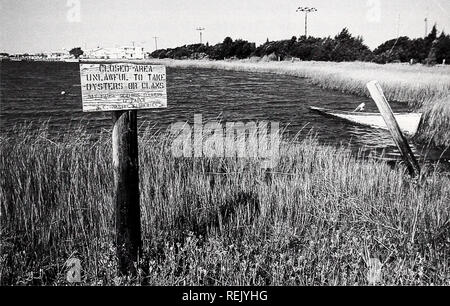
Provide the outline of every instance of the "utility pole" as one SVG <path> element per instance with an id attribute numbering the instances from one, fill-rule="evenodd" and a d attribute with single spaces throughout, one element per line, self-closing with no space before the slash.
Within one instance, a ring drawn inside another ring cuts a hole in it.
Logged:
<path id="1" fill-rule="evenodd" d="M 199 27 L 195 30 L 199 31 L 200 35 L 200 44 L 202 44 L 202 31 L 203 31 L 206 29 L 202 27 Z"/>
<path id="2" fill-rule="evenodd" d="M 305 14 L 305 38 L 307 38 L 307 31 L 308 13 L 318 12 L 317 11 L 317 9 L 313 7 L 300 7 L 295 11 L 298 12 L 304 12 Z"/>
<path id="3" fill-rule="evenodd" d="M 152 37 L 154 38 L 155 44 L 155 51 L 158 50 L 157 39 L 160 38 L 156 36 Z"/>
<path id="4" fill-rule="evenodd" d="M 427 37 L 428 33 L 428 18 L 429 10 L 429 6 L 427 6 L 426 12 L 426 16 L 424 20 L 425 24 L 425 35 L 423 36 Z"/>

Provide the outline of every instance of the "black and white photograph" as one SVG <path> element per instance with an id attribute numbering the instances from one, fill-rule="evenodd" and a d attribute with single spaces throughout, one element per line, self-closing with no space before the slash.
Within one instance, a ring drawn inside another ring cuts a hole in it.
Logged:
<path id="1" fill-rule="evenodd" d="M 189 0 L 0 0 L 0 285 L 4 287 L 145 287 L 175 303 L 230 304 L 275 302 L 283 295 L 272 290 L 287 288 L 285 294 L 297 295 L 301 287 L 335 287 L 450 286 L 450 0 Z"/>

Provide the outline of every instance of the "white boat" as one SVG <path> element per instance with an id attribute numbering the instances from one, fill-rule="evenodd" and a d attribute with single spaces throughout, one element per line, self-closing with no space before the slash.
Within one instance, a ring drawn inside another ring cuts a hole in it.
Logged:
<path id="1" fill-rule="evenodd" d="M 324 108 L 316 107 L 310 107 L 311 110 L 316 111 L 322 114 L 334 117 L 338 117 L 351 122 L 376 128 L 384 129 L 388 129 L 384 120 L 380 113 L 356 112 L 333 110 Z M 420 124 L 422 113 L 394 113 L 394 116 L 399 126 L 402 131 L 410 136 L 414 136 L 416 133 Z"/>

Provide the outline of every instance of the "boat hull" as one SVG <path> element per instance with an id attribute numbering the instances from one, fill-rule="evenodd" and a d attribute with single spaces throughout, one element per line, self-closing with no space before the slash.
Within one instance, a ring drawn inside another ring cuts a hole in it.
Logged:
<path id="1" fill-rule="evenodd" d="M 384 120 L 380 113 L 354 112 L 350 112 L 334 110 L 316 107 L 310 107 L 311 110 L 316 111 L 322 114 L 343 119 L 357 124 L 383 129 L 388 129 Z M 418 129 L 422 115 L 421 113 L 395 113 L 394 116 L 401 130 L 405 133 L 411 136 L 415 135 Z"/>

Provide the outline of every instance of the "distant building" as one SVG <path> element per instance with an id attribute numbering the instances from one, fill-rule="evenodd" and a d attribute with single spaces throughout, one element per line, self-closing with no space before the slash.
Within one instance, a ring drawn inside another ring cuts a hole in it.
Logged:
<path id="1" fill-rule="evenodd" d="M 145 55 L 144 48 L 135 46 L 123 46 L 125 47 L 109 48 L 105 48 L 99 47 L 95 49 L 86 51 L 83 56 L 84 58 L 107 59 L 144 59 Z"/>
<path id="2" fill-rule="evenodd" d="M 133 59 L 144 59 L 145 57 L 144 47 L 137 47 L 133 46 L 131 47 L 124 47 L 122 48 L 124 51 L 126 58 Z"/>
<path id="3" fill-rule="evenodd" d="M 33 61 L 37 58 L 36 57 L 34 54 L 30 54 L 27 53 L 23 54 L 15 54 L 10 57 L 11 60 L 16 61 Z"/>
<path id="4" fill-rule="evenodd" d="M 67 52 L 60 52 L 59 51 L 55 52 L 38 53 L 32 54 L 27 53 L 21 54 L 14 54 L 9 56 L 9 59 L 15 61 L 70 61 L 74 59 L 72 55 Z"/>
<path id="5" fill-rule="evenodd" d="M 88 58 L 103 59 L 107 59 L 114 58 L 112 59 L 119 58 L 123 58 L 123 55 L 121 51 L 116 48 L 102 48 L 101 47 L 94 49 L 85 51 L 85 52 L 82 57 Z"/>
<path id="6" fill-rule="evenodd" d="M 58 51 L 56 52 L 50 52 L 46 54 L 48 56 L 46 57 L 48 60 L 52 60 L 57 61 L 65 59 L 70 57 L 70 54 L 67 52 L 62 52 Z"/>

